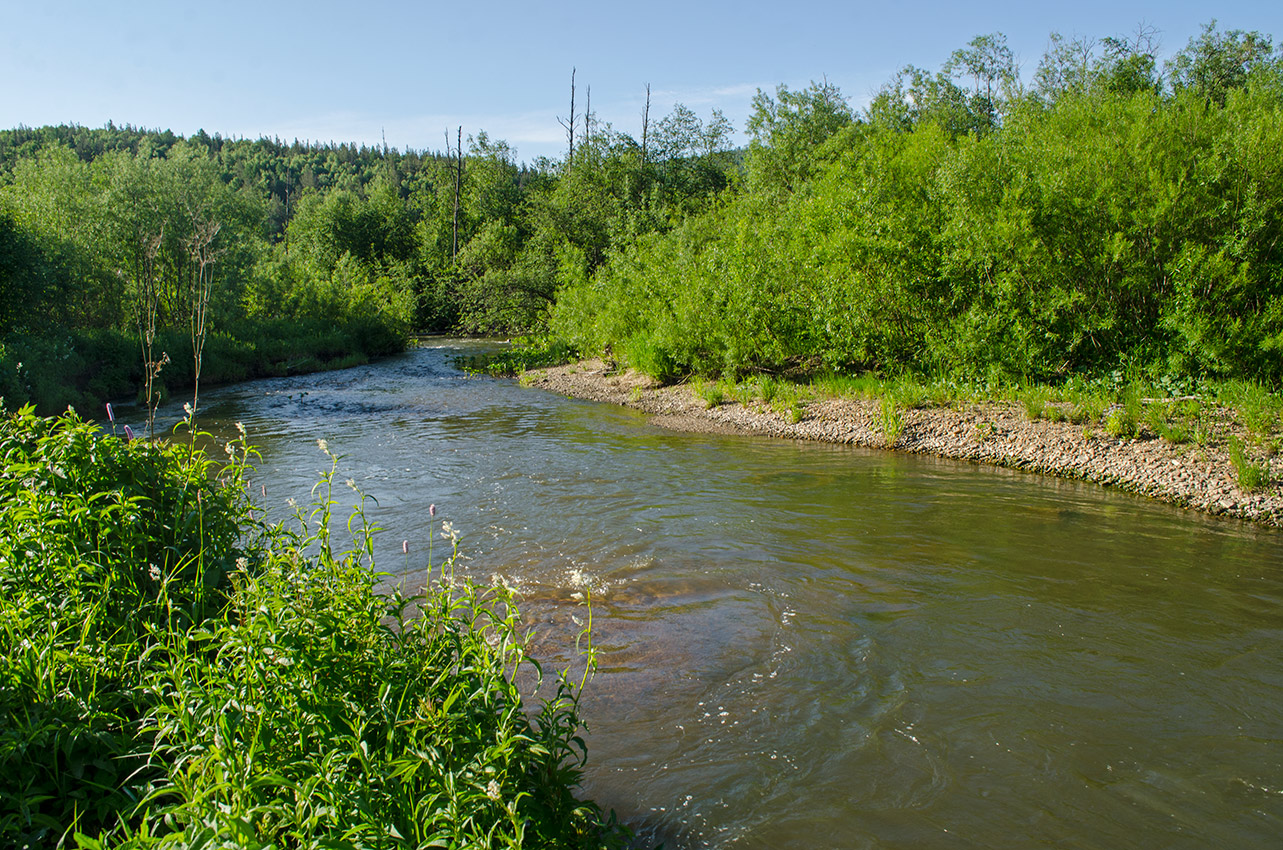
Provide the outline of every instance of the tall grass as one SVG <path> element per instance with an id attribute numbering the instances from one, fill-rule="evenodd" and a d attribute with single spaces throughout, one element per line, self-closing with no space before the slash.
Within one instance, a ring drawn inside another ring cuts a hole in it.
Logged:
<path id="1" fill-rule="evenodd" d="M 585 759 L 577 712 L 582 684 L 557 676 L 550 696 L 535 705 L 524 704 L 515 684 L 518 670 L 539 668 L 526 656 L 518 612 L 506 589 L 482 587 L 454 576 L 454 555 L 430 571 L 432 580 L 422 595 L 379 594 L 370 527 L 358 506 L 351 545 L 340 552 L 328 534 L 336 459 L 319 487 L 312 511 L 289 529 L 253 521 L 243 477 L 254 454 L 241 438 L 229 445 L 229 462 L 219 465 L 191 447 L 118 440 L 69 415 L 46 421 L 26 408 L 0 422 L 0 772 L 0 846 L 193 847 L 593 847 L 623 843 L 623 831 L 595 807 L 572 796 Z"/>

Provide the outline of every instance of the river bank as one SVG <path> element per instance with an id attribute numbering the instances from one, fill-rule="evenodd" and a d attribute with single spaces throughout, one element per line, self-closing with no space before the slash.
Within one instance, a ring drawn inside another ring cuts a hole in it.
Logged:
<path id="1" fill-rule="evenodd" d="M 1251 491 L 1240 486 L 1227 441 L 1243 429 L 1221 411 L 1215 438 L 1204 443 L 1173 443 L 1160 439 L 1117 439 L 1101 429 L 1063 421 L 1031 420 L 1015 402 L 961 403 L 946 407 L 927 407 L 898 411 L 899 431 L 889 440 L 877 399 L 821 398 L 801 404 L 799 419 L 761 402 L 742 403 L 730 400 L 712 406 L 689 385 L 663 386 L 638 372 L 612 370 L 602 360 L 587 360 L 579 363 L 531 370 L 523 374 L 523 383 L 576 398 L 624 405 L 653 415 L 652 423 L 674 430 L 749 434 L 882 448 L 992 464 L 1035 472 L 1092 481 L 1187 508 L 1283 528 L 1283 491 L 1276 476 L 1262 489 Z"/>

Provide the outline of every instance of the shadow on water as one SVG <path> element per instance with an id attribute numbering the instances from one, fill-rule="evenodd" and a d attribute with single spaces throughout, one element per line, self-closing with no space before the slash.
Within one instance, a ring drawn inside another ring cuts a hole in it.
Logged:
<path id="1" fill-rule="evenodd" d="M 1283 534 L 1199 515 L 1083 483 L 935 459 L 832 446 L 662 431 L 633 411 L 568 400 L 502 380 L 468 378 L 450 367 L 450 345 L 351 370 L 222 388 L 207 393 L 203 425 L 226 440 L 241 420 L 264 453 L 257 477 L 267 486 L 269 516 L 288 517 L 288 497 L 304 505 L 326 459 L 315 445 L 323 437 L 342 458 L 340 473 L 378 500 L 378 562 L 409 588 L 427 574 L 428 542 L 446 519 L 463 535 L 464 568 L 481 581 L 495 574 L 519 587 L 538 653 L 555 664 L 577 664 L 573 643 L 586 613 L 573 594 L 590 591 L 600 666 L 585 698 L 590 762 L 584 792 L 624 815 L 640 834 L 679 848 L 952 847 L 1275 847 L 1283 824 Z M 339 487 L 340 510 L 356 495 Z"/>

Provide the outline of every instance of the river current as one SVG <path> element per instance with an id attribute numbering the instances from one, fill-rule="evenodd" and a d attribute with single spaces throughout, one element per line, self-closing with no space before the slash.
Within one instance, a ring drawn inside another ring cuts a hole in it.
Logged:
<path id="1" fill-rule="evenodd" d="M 614 810 L 644 838 L 678 848 L 1278 848 L 1283 834 L 1283 533 L 1189 512 L 1097 486 L 934 458 L 759 438 L 668 432 L 631 410 L 562 398 L 512 381 L 467 377 L 451 361 L 481 343 L 443 342 L 361 368 L 224 387 L 202 393 L 201 425 L 226 440 L 240 421 L 263 454 L 255 476 L 271 516 L 288 517 L 287 498 L 304 505 L 327 462 L 316 441 L 342 456 L 338 474 L 372 496 L 379 567 L 410 588 L 426 574 L 429 539 L 447 519 L 461 535 L 462 568 L 482 582 L 497 574 L 520 589 L 539 652 L 553 664 L 575 664 L 574 635 L 587 611 L 573 596 L 589 590 L 599 666 L 584 703 L 589 759 L 583 794 Z M 340 486 L 335 495 L 344 510 L 355 495 Z"/>

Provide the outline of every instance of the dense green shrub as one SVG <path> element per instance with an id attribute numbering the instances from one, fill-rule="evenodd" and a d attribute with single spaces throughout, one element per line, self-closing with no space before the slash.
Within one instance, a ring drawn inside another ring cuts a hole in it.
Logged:
<path id="1" fill-rule="evenodd" d="M 515 681 L 530 665 L 513 600 L 503 588 L 478 587 L 453 575 L 454 554 L 437 568 L 425 597 L 382 596 L 372 560 L 371 529 L 358 507 L 351 549 L 338 553 L 329 536 L 333 471 L 323 479 L 316 504 L 294 533 L 254 521 L 243 478 L 252 451 L 237 440 L 221 468 L 189 446 L 122 440 L 70 416 L 41 420 L 26 408 L 0 422 L 0 770 L 0 843 L 8 846 L 165 847 L 594 847 L 621 843 L 624 833 L 595 807 L 573 797 L 584 754 L 577 727 L 578 685 L 559 675 L 546 701 L 525 705 Z"/>
<path id="2" fill-rule="evenodd" d="M 164 667 L 175 637 L 203 621 L 225 602 L 226 576 L 254 546 L 240 531 L 247 504 L 233 463 L 226 478 L 215 477 L 209 460 L 181 449 L 110 437 L 73 417 L 41 419 L 28 408 L 0 421 L 0 702 L 0 774 L 6 777 L 6 793 L 0 797 L 0 842 L 14 846 L 51 844 L 73 825 L 87 832 L 108 828 L 135 805 L 164 769 L 150 754 L 149 716 L 157 704 L 149 689 Z"/>
<path id="3" fill-rule="evenodd" d="M 1004 101 L 1001 121 L 980 132 L 956 132 L 925 113 L 917 122 L 884 120 L 875 112 L 829 137 L 806 182 L 783 192 L 749 189 L 703 216 L 615 253 L 595 277 L 563 288 L 549 320 L 554 333 L 586 353 L 610 347 L 637 367 L 666 379 L 694 372 L 714 376 L 757 370 L 822 369 L 942 372 L 976 380 L 1062 380 L 1070 374 L 1103 375 L 1121 368 L 1158 377 L 1240 377 L 1275 383 L 1283 379 L 1283 220 L 1283 66 L 1262 67 L 1217 102 L 1191 87 L 1165 93 L 1156 86 L 1089 85 L 1065 90 L 1050 100 L 1026 95 Z"/>

